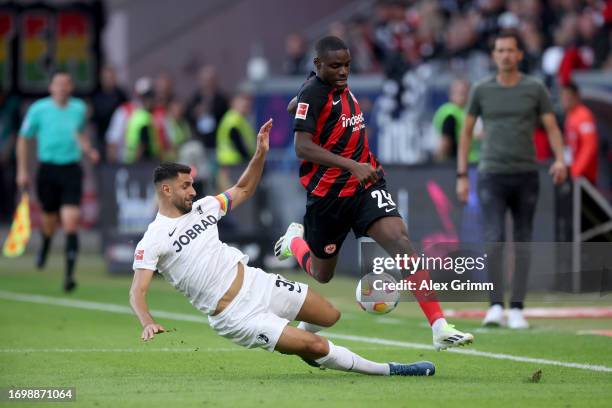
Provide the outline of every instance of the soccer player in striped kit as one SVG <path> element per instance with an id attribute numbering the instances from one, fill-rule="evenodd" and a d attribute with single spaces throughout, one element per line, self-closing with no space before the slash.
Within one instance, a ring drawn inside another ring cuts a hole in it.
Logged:
<path id="1" fill-rule="evenodd" d="M 305 272 L 321 283 L 328 283 L 333 277 L 340 247 L 351 228 L 357 237 L 370 236 L 392 256 L 415 253 L 396 205 L 386 187 L 383 169 L 369 148 L 364 117 L 357 100 L 347 85 L 351 56 L 346 44 L 337 37 L 327 36 L 316 43 L 316 73 L 312 73 L 288 107 L 288 111 L 295 114 L 294 125 L 296 154 L 301 160 L 300 181 L 308 193 L 304 225 L 292 223 L 285 234 L 275 245 L 275 253 L 280 260 L 294 256 Z M 418 290 L 413 292 L 432 328 L 434 346 L 437 350 L 472 343 L 473 335 L 459 331 L 447 323 L 434 293 Z M 428 272 L 421 269 L 408 278 L 417 282 L 428 278 Z M 300 327 L 316 333 L 320 328 L 303 322 Z"/>

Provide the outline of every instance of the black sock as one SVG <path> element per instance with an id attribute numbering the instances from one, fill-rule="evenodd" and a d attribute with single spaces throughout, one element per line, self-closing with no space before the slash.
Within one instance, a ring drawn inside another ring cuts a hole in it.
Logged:
<path id="1" fill-rule="evenodd" d="M 67 233 L 66 240 L 65 254 L 66 258 L 66 279 L 73 279 L 74 269 L 78 252 L 78 237 L 76 233 L 68 234 Z"/>
<path id="2" fill-rule="evenodd" d="M 523 310 L 524 306 L 523 302 L 511 302 L 510 304 L 510 308 L 512 309 L 514 308 Z"/>
<path id="3" fill-rule="evenodd" d="M 499 305 L 500 306 L 503 308 L 504 308 L 504 303 L 502 302 L 491 302 L 491 306 Z"/>
<path id="4" fill-rule="evenodd" d="M 52 236 L 46 236 L 41 230 L 41 236 L 42 244 L 37 257 L 36 262 L 36 266 L 39 268 L 43 268 L 46 262 L 47 257 L 51 242 Z"/>
<path id="5" fill-rule="evenodd" d="M 46 255 L 50 246 L 51 241 L 51 237 L 49 236 L 44 235 L 44 233 L 41 233 L 42 243 L 42 245 L 41 252 Z"/>

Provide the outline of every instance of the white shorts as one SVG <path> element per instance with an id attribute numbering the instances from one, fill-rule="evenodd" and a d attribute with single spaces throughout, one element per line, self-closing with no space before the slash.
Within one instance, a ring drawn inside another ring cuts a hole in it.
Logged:
<path id="1" fill-rule="evenodd" d="M 218 334 L 231 340 L 237 344 L 249 348 L 260 347 L 272 352 L 286 325 L 295 319 L 305 300 L 309 286 L 303 283 L 290 281 L 280 275 L 267 273 L 261 269 L 249 267 L 245 265 L 243 285 L 238 294 L 220 314 L 208 317 L 210 325 Z"/>

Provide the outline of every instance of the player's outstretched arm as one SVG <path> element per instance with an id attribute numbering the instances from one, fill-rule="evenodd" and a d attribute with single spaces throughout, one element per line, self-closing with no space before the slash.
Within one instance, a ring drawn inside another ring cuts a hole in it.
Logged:
<path id="1" fill-rule="evenodd" d="M 130 290 L 130 305 L 138 318 L 143 328 L 141 338 L 145 341 L 153 338 L 155 334 L 163 332 L 166 330 L 160 325 L 155 323 L 149 312 L 148 306 L 146 302 L 146 295 L 154 273 L 154 271 L 146 269 L 136 269 L 134 275 L 133 281 Z"/>
<path id="2" fill-rule="evenodd" d="M 236 184 L 225 192 L 230 197 L 232 209 L 251 197 L 254 193 L 259 183 L 263 172 L 266 156 L 269 149 L 269 134 L 274 120 L 270 119 L 262 125 L 257 136 L 257 145 L 256 150 L 247 167 Z"/>
<path id="3" fill-rule="evenodd" d="M 312 141 L 313 134 L 303 131 L 296 131 L 294 137 L 295 151 L 298 158 L 311 162 L 323 165 L 329 167 L 335 167 L 350 171 L 352 175 L 356 177 L 360 183 L 375 182 L 378 178 L 377 171 L 368 163 L 360 163 L 348 158 L 335 154 L 328 150 L 318 145 Z"/>

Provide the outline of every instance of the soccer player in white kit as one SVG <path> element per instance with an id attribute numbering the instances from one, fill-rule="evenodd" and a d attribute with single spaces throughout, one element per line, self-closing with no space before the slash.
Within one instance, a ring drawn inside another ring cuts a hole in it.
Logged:
<path id="1" fill-rule="evenodd" d="M 154 176 L 159 212 L 136 247 L 133 264 L 134 276 L 130 292 L 130 304 L 142 325 L 142 339 L 146 341 L 166 330 L 154 321 L 149 312 L 146 295 L 155 270 L 163 275 L 170 284 L 184 294 L 197 309 L 207 315 L 211 327 L 220 335 L 248 348 L 258 347 L 287 354 L 295 354 L 312 363 L 326 368 L 375 375 L 433 375 L 436 369 L 430 361 L 410 364 L 372 362 L 307 330 L 310 325 L 330 327 L 340 319 L 340 312 L 330 303 L 303 283 L 290 281 L 281 276 L 248 266 L 248 257 L 239 250 L 222 243 L 219 238 L 217 224 L 220 218 L 252 196 L 261 178 L 269 145 L 269 133 L 273 123 L 271 118 L 261 128 L 257 137 L 257 148 L 248 166 L 235 185 L 218 196 L 208 196 L 194 202 L 195 192 L 189 166 L 173 163 L 163 163 L 156 168 Z M 292 320 L 301 320 L 299 328 L 288 325 Z"/>

